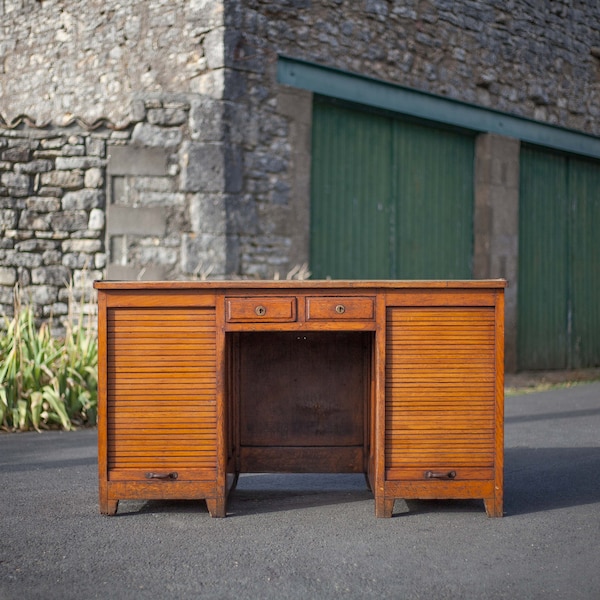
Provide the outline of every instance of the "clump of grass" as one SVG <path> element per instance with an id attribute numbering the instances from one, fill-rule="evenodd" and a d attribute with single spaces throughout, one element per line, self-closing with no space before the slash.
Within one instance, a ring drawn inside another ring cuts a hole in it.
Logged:
<path id="1" fill-rule="evenodd" d="M 97 371 L 98 349 L 96 332 L 92 329 L 90 320 L 85 325 L 82 311 L 77 319 L 71 313 L 65 324 L 65 335 L 60 337 L 53 335 L 50 323 L 45 322 L 37 326 L 32 305 L 22 305 L 20 290 L 16 286 L 14 316 L 10 320 L 5 317 L 5 326 L 0 333 L 0 428 L 9 431 L 18 431 L 52 429 L 72 430 L 78 426 L 92 425 L 96 424 L 97 394 Z"/>

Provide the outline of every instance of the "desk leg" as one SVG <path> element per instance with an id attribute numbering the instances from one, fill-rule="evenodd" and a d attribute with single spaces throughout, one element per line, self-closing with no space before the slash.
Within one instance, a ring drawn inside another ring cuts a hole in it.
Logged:
<path id="1" fill-rule="evenodd" d="M 208 510 L 212 518 L 224 518 L 226 515 L 226 498 L 206 498 L 206 502 Z"/>
<path id="2" fill-rule="evenodd" d="M 390 518 L 392 517 L 395 499 L 394 498 L 376 497 L 375 502 L 375 510 L 377 518 Z"/>
<path id="3" fill-rule="evenodd" d="M 100 513 L 106 515 L 112 516 L 117 513 L 118 505 L 119 500 L 112 499 L 108 499 L 100 503 Z"/>
<path id="4" fill-rule="evenodd" d="M 485 509 L 488 517 L 503 517 L 503 504 L 501 499 L 495 498 L 488 498 L 484 500 Z"/>

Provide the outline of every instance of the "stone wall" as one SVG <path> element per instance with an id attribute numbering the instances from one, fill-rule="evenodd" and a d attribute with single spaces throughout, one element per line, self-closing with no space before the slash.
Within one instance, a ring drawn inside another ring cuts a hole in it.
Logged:
<path id="1" fill-rule="evenodd" d="M 227 250 L 223 198 L 240 178 L 224 165 L 235 160 L 223 114 L 223 4 L 209 0 L 120 2 L 115 0 L 3 0 L 0 4 L 0 244 L 0 307 L 5 314 L 11 314 L 13 287 L 18 282 L 26 299 L 31 299 L 40 317 L 66 315 L 71 291 L 65 285 L 73 281 L 75 296 L 92 297 L 91 280 L 108 275 L 119 278 L 189 278 L 225 274 Z"/>
<path id="2" fill-rule="evenodd" d="M 378 78 L 398 84 L 600 136 L 600 7 L 597 3 L 574 0 L 365 0 L 358 2 L 339 0 L 288 0 L 277 2 L 262 0 L 241 0 L 225 2 L 232 12 L 230 30 L 237 29 L 238 45 L 247 59 L 245 69 L 259 75 L 263 90 L 270 87 L 276 55 L 282 54 Z"/>
<path id="3" fill-rule="evenodd" d="M 0 114 L 9 124 L 20 114 L 29 115 L 37 125 L 48 123 L 63 125 L 76 117 L 90 124 L 102 118 L 121 125 L 137 120 L 137 100 L 144 100 L 150 95 L 160 93 L 209 93 L 220 84 L 210 74 L 221 63 L 223 32 L 223 5 L 213 0 L 150 0 L 3 0 L 0 4 L 0 70 L 2 77 L 0 87 Z"/>
<path id="4" fill-rule="evenodd" d="M 69 312 L 69 300 L 92 300 L 92 281 L 108 274 L 120 279 L 199 278 L 209 274 L 222 277 L 225 271 L 224 214 L 221 207 L 224 158 L 220 143 L 197 143 L 198 99 L 151 98 L 137 108 L 137 121 L 122 129 L 99 127 L 93 130 L 76 125 L 40 129 L 26 126 L 4 131 L 0 139 L 0 309 L 5 314 L 12 314 L 13 287 L 18 283 L 25 300 L 33 303 L 40 318 L 55 317 L 57 322 Z M 216 170 L 199 170 L 189 154 L 204 149 L 203 162 L 219 166 Z"/>
<path id="5" fill-rule="evenodd" d="M 18 282 L 26 300 L 32 301 L 38 308 L 39 316 L 48 317 L 52 314 L 58 318 L 68 313 L 69 284 L 73 284 L 75 290 L 89 289 L 88 279 L 100 276 L 105 263 L 103 236 L 104 230 L 104 169 L 107 138 L 100 135 L 85 135 L 74 130 L 67 132 L 43 132 L 35 131 L 6 131 L 0 141 L 0 228 L 2 235 L 0 243 L 0 309 L 5 314 L 12 314 L 12 287 Z"/>
<path id="6" fill-rule="evenodd" d="M 600 136 L 600 7 L 579 0 L 130 0 L 0 0 L 0 306 L 8 312 L 13 283 L 19 281 L 44 315 L 65 313 L 65 279 L 86 280 L 105 275 L 130 278 L 281 277 L 308 258 L 310 167 L 311 95 L 276 83 L 277 56 L 286 55 Z"/>
<path id="7" fill-rule="evenodd" d="M 276 84 L 277 56 L 283 55 L 368 76 L 473 104 L 600 136 L 600 6 L 573 0 L 403 0 L 363 0 L 359 2 L 340 0 L 231 0 L 226 2 L 227 42 L 224 66 L 244 75 L 246 93 L 235 100 L 237 114 L 244 115 L 243 159 L 244 171 L 242 197 L 257 218 L 248 221 L 240 236 L 240 273 L 270 276 L 308 258 L 308 210 L 310 159 L 310 98 L 303 92 Z"/>

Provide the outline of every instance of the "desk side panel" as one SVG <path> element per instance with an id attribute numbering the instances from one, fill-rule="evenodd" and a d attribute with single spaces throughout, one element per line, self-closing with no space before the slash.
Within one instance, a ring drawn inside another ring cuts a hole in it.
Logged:
<path id="1" fill-rule="evenodd" d="M 501 489 L 494 494 L 494 487 L 501 488 L 502 450 L 502 392 L 499 387 L 502 377 L 500 328 L 498 322 L 501 317 L 501 292 L 440 292 L 422 294 L 418 291 L 407 295 L 392 295 L 388 298 L 386 344 L 385 462 L 386 496 L 410 498 L 458 498 L 462 497 L 485 498 L 487 508 L 495 494 L 496 504 L 501 505 Z"/>
<path id="2" fill-rule="evenodd" d="M 137 303 L 129 296 L 117 295 L 109 298 L 104 311 L 104 401 L 102 431 L 99 435 L 104 444 L 104 471 L 100 473 L 101 487 L 107 489 L 108 500 L 113 502 L 127 498 L 215 497 L 216 493 L 217 461 L 217 385 L 216 308 L 205 298 L 195 301 L 189 296 L 163 298 L 163 305 L 155 297 L 149 301 L 139 298 Z"/>

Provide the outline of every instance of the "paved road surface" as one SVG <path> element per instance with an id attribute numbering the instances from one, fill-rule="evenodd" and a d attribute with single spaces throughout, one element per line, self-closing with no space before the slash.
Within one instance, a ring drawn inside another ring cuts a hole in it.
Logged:
<path id="1" fill-rule="evenodd" d="M 397 501 L 393 520 L 375 519 L 373 502 L 361 476 L 259 475 L 242 477 L 230 504 L 230 517 L 220 520 L 209 518 L 204 502 L 174 501 L 122 502 L 117 517 L 102 517 L 97 512 L 96 431 L 0 434 L 0 599 L 28 600 L 145 599 L 338 599 L 525 599 L 598 600 L 600 596 L 600 382 L 570 388 L 510 397 L 506 401 L 505 519 L 487 519 L 481 501 Z"/>

